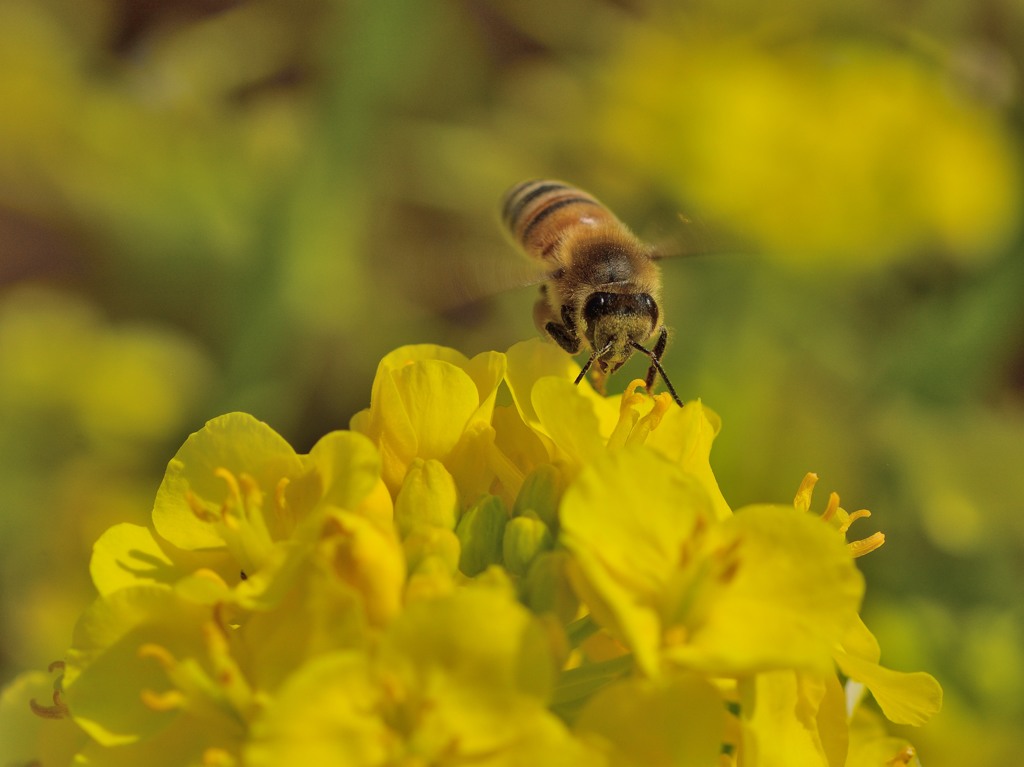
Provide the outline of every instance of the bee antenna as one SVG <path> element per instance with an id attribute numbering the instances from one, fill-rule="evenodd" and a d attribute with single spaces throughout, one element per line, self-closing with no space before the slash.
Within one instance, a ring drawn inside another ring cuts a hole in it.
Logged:
<path id="1" fill-rule="evenodd" d="M 595 350 L 590 356 L 575 380 L 574 384 L 577 385 L 582 381 L 584 377 L 591 367 L 596 359 L 598 359 L 610 350 L 612 345 L 610 341 L 605 347 L 600 350 Z"/>
<path id="2" fill-rule="evenodd" d="M 683 407 L 683 403 L 678 396 L 671 382 L 665 372 L 657 356 L 651 351 L 642 346 L 636 342 L 630 341 L 630 345 L 636 350 L 641 352 L 651 360 L 653 366 L 657 370 L 664 382 L 672 398 L 678 406 Z"/>

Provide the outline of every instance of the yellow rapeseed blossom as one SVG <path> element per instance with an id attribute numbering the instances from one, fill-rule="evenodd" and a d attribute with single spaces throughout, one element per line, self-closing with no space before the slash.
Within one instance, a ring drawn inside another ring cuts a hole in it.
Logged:
<path id="1" fill-rule="evenodd" d="M 594 103 L 606 105 L 597 119 L 598 135 L 612 156 L 619 156 L 679 202 L 680 210 L 720 222 L 771 257 L 797 262 L 878 264 L 936 246 L 964 261 L 994 254 L 1020 224 L 1020 163 L 999 110 L 973 97 L 939 60 L 908 48 L 802 37 L 803 22 L 754 32 L 644 25 L 631 30 L 602 75 Z"/>
<path id="2" fill-rule="evenodd" d="M 796 513 L 791 507 L 746 507 L 721 522 L 715 520 L 705 491 L 690 473 L 644 450 L 622 450 L 592 464 L 567 493 L 562 506 L 562 542 L 575 555 L 574 570 L 579 591 L 595 620 L 615 632 L 635 654 L 637 662 L 647 676 L 660 676 L 669 667 L 697 669 L 720 677 L 782 668 L 822 670 L 831 666 L 831 651 L 857 613 L 864 584 L 841 540 L 809 515 Z"/>
<path id="3" fill-rule="evenodd" d="M 413 459 L 434 459 L 442 462 L 449 471 L 461 480 L 464 490 L 479 487 L 489 475 L 486 463 L 477 459 L 487 454 L 486 445 L 494 439 L 490 422 L 497 390 L 505 371 L 505 356 L 496 352 L 482 353 L 471 360 L 454 350 L 431 345 L 404 346 L 387 355 L 379 365 L 370 396 L 370 407 L 353 416 L 351 430 L 367 435 L 378 447 L 383 463 L 383 478 L 390 490 L 396 494 Z"/>
<path id="4" fill-rule="evenodd" d="M 710 451 L 720 420 L 698 401 L 679 408 L 665 395 L 646 396 L 635 381 L 623 395 L 604 397 L 572 382 L 576 372 L 564 355 L 538 340 L 469 359 L 441 346 L 404 347 L 382 361 L 368 408 L 353 419 L 353 430 L 328 433 L 307 455 L 298 454 L 267 425 L 239 412 L 215 419 L 189 438 L 170 463 L 156 498 L 151 527 L 117 524 L 97 540 L 90 569 L 99 597 L 81 615 L 65 658 L 46 675 L 28 673 L 5 692 L 0 709 L 0 734 L 19 727 L 15 758 L 55 765 L 458 765 L 788 765 L 822 767 L 916 758 L 909 742 L 888 738 L 863 703 L 868 692 L 893 722 L 919 725 L 940 707 L 941 689 L 929 675 L 882 668 L 878 644 L 858 616 L 864 583 L 854 558 L 881 544 L 881 535 L 847 543 L 848 527 L 866 513 L 846 514 L 834 495 L 822 516 L 810 513 L 813 476 L 804 481 L 793 504 L 729 508 L 711 470 Z"/>

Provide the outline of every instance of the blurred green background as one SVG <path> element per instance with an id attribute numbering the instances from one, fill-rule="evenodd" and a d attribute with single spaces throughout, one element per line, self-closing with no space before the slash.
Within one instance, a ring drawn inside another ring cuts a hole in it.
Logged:
<path id="1" fill-rule="evenodd" d="M 664 307 L 674 335 L 665 364 L 683 398 L 700 397 L 725 420 L 712 463 L 733 506 L 756 500 L 789 501 L 806 470 L 820 473 L 818 505 L 835 488 L 847 509 L 870 507 L 876 515 L 858 528 L 887 532 L 887 546 L 861 561 L 870 583 L 865 613 L 892 668 L 932 671 L 946 688 L 946 709 L 922 731 L 910 733 L 928 766 L 1017 764 L 1024 716 L 1024 266 L 1020 228 L 1024 7 L 1013 0 L 774 2 L 543 0 L 337 2 L 318 0 L 0 0 L 0 682 L 62 656 L 75 616 L 91 597 L 86 569 L 92 541 L 112 522 L 146 522 L 163 468 L 185 436 L 215 414 L 242 408 L 267 421 L 302 451 L 366 404 L 377 359 L 400 343 L 441 342 L 471 354 L 532 336 L 533 288 L 490 294 L 515 253 L 501 234 L 496 209 L 504 188 L 529 177 L 561 177 L 592 191 L 646 238 L 712 254 L 666 261 Z"/>

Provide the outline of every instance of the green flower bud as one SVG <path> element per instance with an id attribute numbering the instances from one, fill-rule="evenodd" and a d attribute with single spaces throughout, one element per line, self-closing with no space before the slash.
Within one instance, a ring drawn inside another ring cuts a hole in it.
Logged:
<path id="1" fill-rule="evenodd" d="M 500 563 L 502 559 L 502 541 L 508 519 L 508 515 L 500 499 L 496 496 L 490 495 L 483 497 L 462 516 L 455 531 L 462 548 L 459 566 L 463 573 L 471 577 L 478 575 L 490 565 Z"/>
<path id="2" fill-rule="evenodd" d="M 526 476 L 513 507 L 513 517 L 519 517 L 532 510 L 550 529 L 557 529 L 557 509 L 563 489 L 561 474 L 553 464 L 541 464 Z"/>
<path id="3" fill-rule="evenodd" d="M 527 573 L 530 565 L 538 554 L 551 549 L 553 545 L 553 538 L 549 529 L 539 518 L 531 513 L 526 515 L 514 518 L 506 524 L 502 547 L 505 567 L 515 575 L 523 576 Z"/>
<path id="4" fill-rule="evenodd" d="M 575 619 L 579 605 L 579 600 L 571 586 L 566 571 L 566 564 L 570 557 L 566 550 L 555 550 L 540 553 L 531 564 L 525 581 L 524 596 L 527 605 L 535 614 L 554 613 L 564 625 Z"/>

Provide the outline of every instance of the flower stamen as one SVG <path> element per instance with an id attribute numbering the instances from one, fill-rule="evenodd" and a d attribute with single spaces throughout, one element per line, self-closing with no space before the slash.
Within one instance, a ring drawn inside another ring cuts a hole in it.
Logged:
<path id="1" fill-rule="evenodd" d="M 252 689 L 231 653 L 228 637 L 217 615 L 202 626 L 202 633 L 208 663 L 200 662 L 196 657 L 176 658 L 167 647 L 153 643 L 147 643 L 140 646 L 137 652 L 138 658 L 152 658 L 163 668 L 172 688 L 161 693 L 147 688 L 141 692 L 143 704 L 155 711 L 190 710 L 195 711 L 217 711 L 236 721 L 242 721 L 252 713 L 255 703 Z"/>
<path id="2" fill-rule="evenodd" d="M 185 491 L 184 497 L 187 504 L 195 516 L 201 521 L 211 523 L 216 522 L 218 518 L 215 514 L 205 507 L 196 495 L 190 489 Z"/>
<path id="3" fill-rule="evenodd" d="M 917 756 L 916 751 L 912 746 L 906 746 L 895 756 L 885 763 L 891 767 L 908 767 Z"/>
<path id="4" fill-rule="evenodd" d="M 865 508 L 849 513 L 840 507 L 840 498 L 837 493 L 832 492 L 825 510 L 821 515 L 822 521 L 830 523 L 844 538 L 855 520 L 871 517 L 871 512 Z M 798 511 L 810 512 L 813 490 L 818 478 L 815 473 L 807 473 L 802 481 L 794 499 L 794 506 Z M 851 555 L 856 558 L 876 550 L 885 543 L 884 533 L 877 532 L 863 539 L 847 542 Z"/>
<path id="5" fill-rule="evenodd" d="M 639 408 L 644 398 L 636 392 L 639 387 L 645 386 L 645 382 L 640 379 L 633 379 L 621 396 L 619 418 L 613 431 L 607 442 L 608 449 L 617 449 L 626 444 L 634 427 L 640 419 Z"/>
<path id="6" fill-rule="evenodd" d="M 227 547 L 246 573 L 250 573 L 259 569 L 259 565 L 265 560 L 274 544 L 264 513 L 264 493 L 254 478 L 246 473 L 236 474 L 224 467 L 215 468 L 212 474 L 227 483 L 227 494 L 217 511 L 213 511 L 189 489 L 185 493 L 185 500 L 195 516 L 200 520 L 214 526 Z M 289 480 L 283 477 L 274 490 L 273 512 L 278 520 L 287 514 L 286 488 Z"/>
<path id="7" fill-rule="evenodd" d="M 650 397 L 646 396 L 646 382 L 641 379 L 633 379 L 621 397 L 619 419 L 607 443 L 608 449 L 613 450 L 626 445 L 642 445 L 653 430 L 657 428 L 665 414 L 671 407 L 673 401 L 667 393 L 661 393 Z M 641 415 L 641 409 L 649 399 L 654 404 L 646 414 Z"/>
<path id="8" fill-rule="evenodd" d="M 884 533 L 876 532 L 865 539 L 850 542 L 847 544 L 852 554 L 856 558 L 869 553 L 881 547 L 885 541 Z"/>
<path id="9" fill-rule="evenodd" d="M 805 512 L 809 512 L 814 488 L 818 480 L 818 475 L 812 472 L 810 472 L 805 475 L 798 488 L 794 501 L 794 506 L 798 511 Z"/>
<path id="10" fill-rule="evenodd" d="M 847 520 L 840 526 L 839 531 L 844 534 L 848 531 L 853 522 L 858 519 L 870 517 L 872 513 L 866 509 L 862 509 L 857 511 L 850 513 Z"/>
<path id="11" fill-rule="evenodd" d="M 278 518 L 282 520 L 291 521 L 291 510 L 288 503 L 286 491 L 291 481 L 289 477 L 282 477 L 276 485 L 274 493 L 274 511 Z"/>
<path id="12" fill-rule="evenodd" d="M 839 497 L 837 493 L 833 492 L 830 494 L 827 506 L 821 517 L 823 521 L 827 521 L 831 520 L 839 509 Z M 840 532 L 846 532 L 841 527 Z"/>
<path id="13" fill-rule="evenodd" d="M 187 700 L 186 696 L 178 690 L 171 690 L 159 693 L 149 689 L 143 689 L 140 694 L 141 700 L 146 707 L 157 712 L 167 712 L 183 710 L 186 706 Z"/>
<path id="14" fill-rule="evenodd" d="M 660 424 L 665 414 L 672 406 L 674 402 L 668 393 L 662 392 L 652 397 L 653 405 L 652 409 L 638 421 L 627 439 L 627 444 L 644 444 L 647 438 Z"/>
<path id="15" fill-rule="evenodd" d="M 50 707 L 38 704 L 34 698 L 29 701 L 30 709 L 38 716 L 48 719 L 61 719 L 70 716 L 69 709 L 62 699 L 62 692 L 61 683 L 64 677 L 62 673 L 54 679 L 52 698 L 53 703 Z M 65 667 L 64 661 L 53 661 L 46 669 L 51 673 L 58 670 L 62 672 Z"/>

